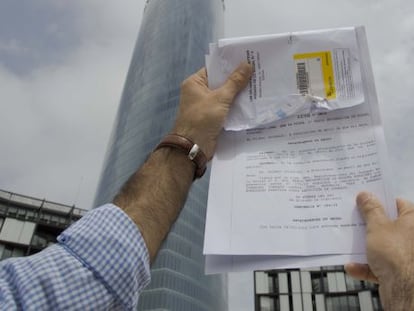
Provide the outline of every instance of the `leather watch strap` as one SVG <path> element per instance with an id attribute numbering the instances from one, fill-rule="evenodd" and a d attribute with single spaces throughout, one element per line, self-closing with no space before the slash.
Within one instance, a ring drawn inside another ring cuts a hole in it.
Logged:
<path id="1" fill-rule="evenodd" d="M 182 151 L 187 155 L 188 159 L 194 163 L 196 167 L 194 179 L 199 178 L 203 176 L 206 170 L 206 166 L 208 161 L 204 153 L 199 147 L 198 145 L 188 138 L 181 135 L 175 134 L 168 134 L 157 146 L 154 151 L 165 147 L 169 147 L 178 149 Z"/>

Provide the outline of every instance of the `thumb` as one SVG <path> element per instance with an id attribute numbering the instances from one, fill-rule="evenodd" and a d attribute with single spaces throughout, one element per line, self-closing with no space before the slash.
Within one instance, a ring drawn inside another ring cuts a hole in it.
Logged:
<path id="1" fill-rule="evenodd" d="M 245 62 L 242 62 L 233 72 L 228 78 L 226 82 L 220 87 L 218 91 L 224 93 L 225 97 L 233 100 L 236 95 L 247 86 L 248 83 L 253 71 L 252 66 Z"/>
<path id="2" fill-rule="evenodd" d="M 378 283 L 378 278 L 374 275 L 369 266 L 369 265 L 365 264 L 353 263 L 349 263 L 344 266 L 346 273 L 355 279 L 373 282 L 374 283 Z"/>
<path id="3" fill-rule="evenodd" d="M 357 196 L 356 202 L 363 218 L 366 222 L 368 227 L 369 226 L 383 224 L 387 222 L 388 220 L 383 207 L 379 200 L 370 193 L 364 192 L 360 192 Z"/>

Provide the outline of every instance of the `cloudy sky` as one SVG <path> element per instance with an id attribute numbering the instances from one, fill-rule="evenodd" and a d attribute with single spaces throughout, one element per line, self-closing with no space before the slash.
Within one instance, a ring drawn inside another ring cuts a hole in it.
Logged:
<path id="1" fill-rule="evenodd" d="M 91 207 L 107 144 L 142 15 L 144 1 L 134 0 L 109 1 L 89 0 L 1 0 L 0 5 L 0 98 L 1 102 L 0 127 L 1 158 L 0 165 L 0 189 L 8 190 L 86 208 Z M 292 0 L 280 6 L 278 1 L 268 0 L 226 0 L 226 36 L 236 36 L 353 25 L 366 25 L 390 156 L 391 164 L 394 170 L 397 195 L 412 198 L 414 164 L 410 161 L 413 157 L 414 143 L 412 139 L 414 108 L 410 94 L 414 84 L 411 78 L 414 62 L 414 2 L 406 0 L 372 0 L 358 1 L 316 0 L 310 1 Z"/>
<path id="2" fill-rule="evenodd" d="M 0 5 L 0 141 L 1 145 L 0 178 L 0 189 L 8 190 L 86 208 L 91 207 L 107 144 L 142 15 L 144 0 L 101 1 L 97 0 L 1 0 Z M 358 1 L 316 0 L 310 1 L 292 0 L 280 6 L 278 1 L 268 0 L 226 0 L 226 36 L 236 36 L 353 25 L 366 25 L 391 162 L 394 172 L 397 195 L 412 198 L 414 164 L 410 163 L 414 153 L 413 126 L 414 107 L 411 93 L 414 83 L 411 78 L 414 62 L 414 2 L 407 0 L 372 0 Z"/>
<path id="3" fill-rule="evenodd" d="M 0 189 L 7 190 L 69 204 L 75 204 L 82 208 L 90 208 L 92 203 L 104 156 L 106 146 L 116 111 L 139 26 L 145 1 L 132 0 L 112 1 L 86 0 L 1 0 L 0 5 L 0 99 L 1 103 L 0 126 L 1 159 L 0 164 Z"/>
<path id="4" fill-rule="evenodd" d="M 68 204 L 75 204 L 82 208 L 91 208 L 106 148 L 143 11 L 144 0 L 103 1 L 99 0 L 0 0 L 0 189 L 7 190 Z M 356 25 L 366 26 L 392 169 L 394 173 L 396 194 L 414 200 L 414 138 L 414 101 L 410 92 L 414 89 L 412 74 L 414 67 L 414 2 L 410 0 L 296 0 L 286 1 L 264 0 L 226 0 L 226 37 Z"/>

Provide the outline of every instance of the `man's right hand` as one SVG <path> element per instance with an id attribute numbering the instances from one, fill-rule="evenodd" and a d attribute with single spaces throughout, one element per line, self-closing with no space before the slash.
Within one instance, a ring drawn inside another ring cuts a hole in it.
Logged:
<path id="1" fill-rule="evenodd" d="M 237 67 L 222 86 L 213 90 L 208 88 L 207 70 L 203 68 L 185 80 L 182 84 L 181 90 L 179 112 L 172 132 L 187 137 L 200 146 L 209 161 L 213 157 L 218 137 L 221 131 L 226 118 L 232 104 L 237 94 L 243 90 L 247 85 L 252 74 L 252 66 L 243 62 Z"/>
<path id="2" fill-rule="evenodd" d="M 385 310 L 399 311 L 400 310 L 414 310 L 414 204 L 408 201 L 397 199 L 398 218 L 395 220 L 390 220 L 386 215 L 384 209 L 379 200 L 369 193 L 362 192 L 357 197 L 357 204 L 362 215 L 366 222 L 367 253 L 368 265 L 352 263 L 345 266 L 347 273 L 353 277 L 359 279 L 379 283 L 379 290 L 381 301 Z"/>

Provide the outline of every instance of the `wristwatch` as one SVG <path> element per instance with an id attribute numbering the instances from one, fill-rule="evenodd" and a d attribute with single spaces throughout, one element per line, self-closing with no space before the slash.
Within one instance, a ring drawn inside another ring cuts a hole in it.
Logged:
<path id="1" fill-rule="evenodd" d="M 206 166 L 208 161 L 206 156 L 199 146 L 192 141 L 188 138 L 178 134 L 172 133 L 174 134 L 169 134 L 164 137 L 162 141 L 158 144 L 154 151 L 158 150 L 158 149 L 166 147 L 175 148 L 182 151 L 187 155 L 188 159 L 194 163 L 196 168 L 194 178 L 194 180 L 203 176 L 206 170 Z"/>

